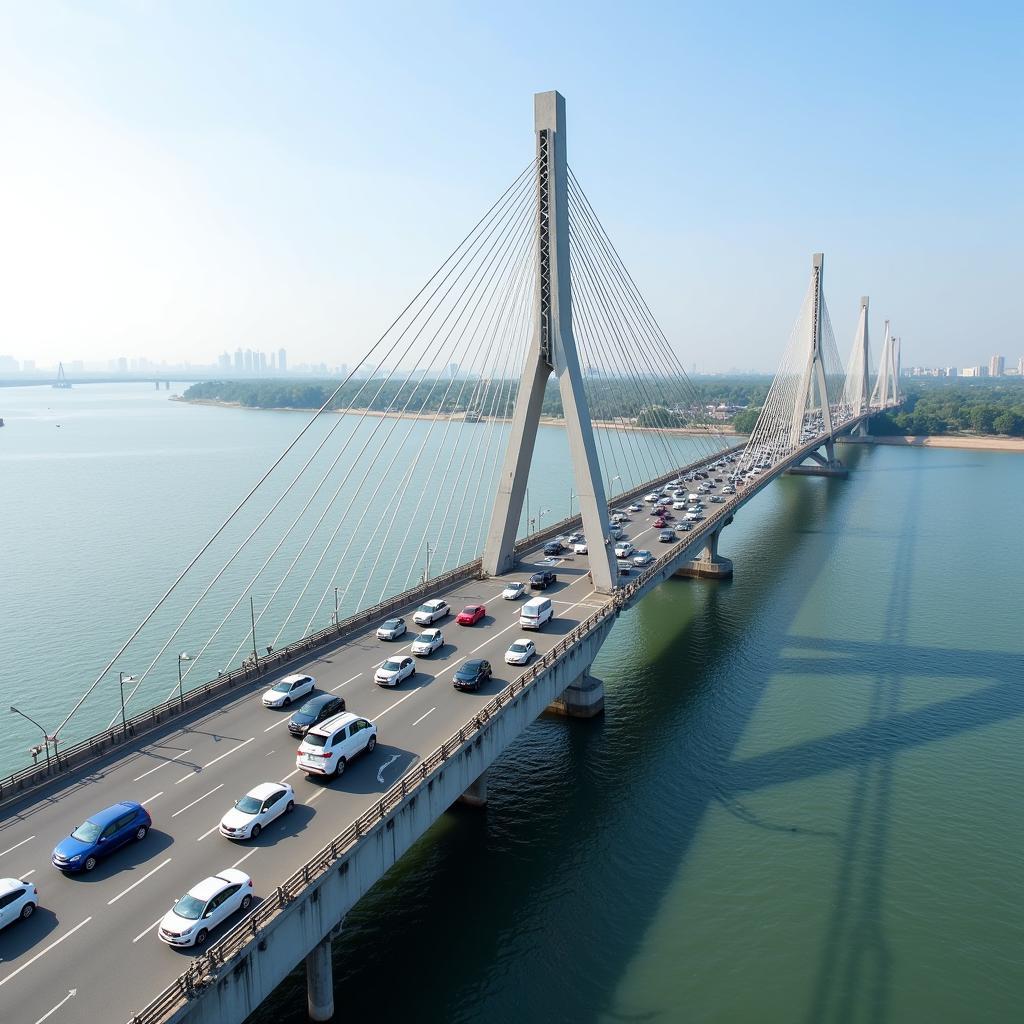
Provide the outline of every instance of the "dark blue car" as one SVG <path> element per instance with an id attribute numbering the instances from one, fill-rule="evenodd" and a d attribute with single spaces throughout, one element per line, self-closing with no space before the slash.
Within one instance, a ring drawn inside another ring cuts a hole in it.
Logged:
<path id="1" fill-rule="evenodd" d="M 52 864 L 63 872 L 91 871 L 100 859 L 110 854 L 130 841 L 144 839 L 152 824 L 151 816 L 140 803 L 125 801 L 113 805 L 91 816 L 56 847 L 52 855 Z"/>

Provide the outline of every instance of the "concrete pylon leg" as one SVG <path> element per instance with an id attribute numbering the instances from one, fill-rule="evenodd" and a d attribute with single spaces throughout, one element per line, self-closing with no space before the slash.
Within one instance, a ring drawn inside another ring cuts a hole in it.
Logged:
<path id="1" fill-rule="evenodd" d="M 459 798 L 458 802 L 466 806 L 477 808 L 481 808 L 487 805 L 487 771 L 485 771 L 474 782 Z"/>
<path id="2" fill-rule="evenodd" d="M 316 946 L 305 958 L 307 985 L 307 1008 L 309 1019 L 316 1022 L 330 1022 L 334 1017 L 333 979 L 331 957 L 332 941 L 329 936 Z"/>
<path id="3" fill-rule="evenodd" d="M 604 712 L 604 698 L 603 681 L 585 672 L 564 691 L 561 696 L 551 703 L 546 710 L 550 713 L 577 718 L 592 718 Z"/>
<path id="4" fill-rule="evenodd" d="M 687 578 L 728 579 L 733 576 L 733 564 L 731 560 L 719 554 L 718 549 L 719 538 L 723 527 L 719 527 L 709 536 L 705 547 L 698 558 L 682 564 L 676 571 L 674 575 Z"/>

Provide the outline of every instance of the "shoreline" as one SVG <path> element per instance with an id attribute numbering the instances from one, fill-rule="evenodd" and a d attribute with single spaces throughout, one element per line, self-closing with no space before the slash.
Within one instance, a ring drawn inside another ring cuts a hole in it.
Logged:
<path id="1" fill-rule="evenodd" d="M 637 432 L 662 431 L 683 436 L 713 436 L 717 434 L 733 436 L 739 436 L 725 424 L 719 429 L 702 426 L 691 426 L 667 428 L 640 427 L 633 424 L 610 420 L 595 420 L 592 425 L 610 430 L 621 429 Z M 315 413 L 315 408 L 275 407 L 266 408 L 246 406 L 241 403 L 212 399 L 187 399 L 179 395 L 170 395 L 170 400 L 184 404 L 201 405 L 258 412 L 292 412 Z M 464 421 L 464 414 L 439 416 L 434 413 L 421 413 L 354 409 L 350 411 L 342 410 L 328 410 L 332 415 L 365 415 L 396 419 Z M 539 424 L 543 426 L 565 427 L 564 419 L 542 415 Z M 511 422 L 511 418 L 497 417 L 484 417 L 478 423 L 494 422 L 505 423 Z"/>
<path id="2" fill-rule="evenodd" d="M 1024 452 L 1024 439 L 1001 435 L 882 435 L 878 436 L 836 438 L 838 443 L 861 444 L 876 444 L 909 447 Z"/>

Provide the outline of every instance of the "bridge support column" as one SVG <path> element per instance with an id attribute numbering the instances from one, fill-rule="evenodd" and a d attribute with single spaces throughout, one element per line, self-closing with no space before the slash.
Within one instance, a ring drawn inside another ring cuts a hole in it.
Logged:
<path id="1" fill-rule="evenodd" d="M 603 681 L 585 672 L 574 682 L 553 702 L 545 709 L 550 713 L 577 718 L 592 718 L 604 712 L 604 698 Z"/>
<path id="2" fill-rule="evenodd" d="M 317 1022 L 328 1022 L 334 1019 L 334 1008 L 332 962 L 332 940 L 329 935 L 306 956 L 305 961 L 307 984 L 307 1009 L 309 1020 Z"/>
<path id="3" fill-rule="evenodd" d="M 459 797 L 458 802 L 466 806 L 477 808 L 481 808 L 487 805 L 487 771 L 484 771 L 472 785 Z"/>
<path id="4" fill-rule="evenodd" d="M 705 547 L 698 558 L 684 564 L 673 574 L 680 577 L 723 580 L 733 577 L 733 564 L 731 560 L 719 554 L 718 547 L 720 535 L 725 523 L 708 536 Z"/>
<path id="5" fill-rule="evenodd" d="M 834 445 L 831 439 L 825 443 L 826 454 L 822 455 L 818 452 L 811 452 L 808 457 L 813 462 L 791 466 L 785 473 L 792 475 L 823 476 L 841 478 L 847 478 L 849 474 L 848 468 L 843 465 L 835 455 Z"/>

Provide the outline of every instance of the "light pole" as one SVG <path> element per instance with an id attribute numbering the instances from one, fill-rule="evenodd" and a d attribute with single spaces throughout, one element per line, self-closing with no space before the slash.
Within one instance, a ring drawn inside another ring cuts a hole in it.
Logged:
<path id="1" fill-rule="evenodd" d="M 339 589 L 336 585 L 334 588 L 335 607 L 334 614 L 334 625 L 337 626 L 339 619 Z"/>
<path id="2" fill-rule="evenodd" d="M 573 512 L 573 503 L 575 496 L 573 488 L 571 486 L 570 490 L 569 503 L 569 516 L 571 519 Z"/>
<path id="3" fill-rule="evenodd" d="M 44 743 L 46 754 L 47 765 L 49 765 L 50 758 L 49 749 L 49 742 L 50 738 L 45 729 L 35 720 L 12 705 L 9 707 L 9 711 L 24 718 L 41 730 L 44 737 Z"/>
<path id="4" fill-rule="evenodd" d="M 531 518 L 529 512 L 529 492 L 528 487 L 525 489 L 526 505 L 526 517 L 528 528 L 528 535 L 533 533 L 532 526 L 533 521 Z"/>
<path id="5" fill-rule="evenodd" d="M 127 675 L 119 670 L 119 680 L 121 707 L 121 712 L 123 731 L 123 735 L 126 736 L 127 732 L 124 694 L 123 687 L 125 682 L 133 683 L 137 681 L 136 677 L 132 675 Z M 179 663 L 179 690 L 181 685 L 180 672 L 180 660 Z"/>
<path id="6" fill-rule="evenodd" d="M 252 630 L 253 656 L 255 669 L 257 676 L 259 673 L 258 655 L 256 641 L 255 624 L 254 601 L 253 597 L 250 593 L 251 626 Z"/>
<path id="7" fill-rule="evenodd" d="M 179 704 L 181 708 L 183 705 L 183 685 L 181 665 L 182 661 L 191 661 L 191 655 L 186 652 L 182 652 L 178 654 L 177 662 L 178 672 Z"/>

